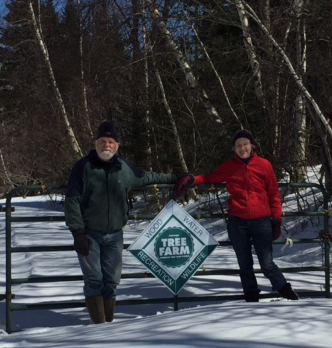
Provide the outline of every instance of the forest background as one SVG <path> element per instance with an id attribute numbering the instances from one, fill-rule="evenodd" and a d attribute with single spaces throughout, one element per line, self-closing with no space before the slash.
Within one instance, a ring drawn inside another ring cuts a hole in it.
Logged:
<path id="1" fill-rule="evenodd" d="M 191 172 L 197 174 L 207 173 L 232 155 L 231 136 L 240 128 L 250 129 L 256 139 L 258 153 L 272 162 L 278 180 L 287 177 L 290 182 L 306 182 L 305 167 L 322 164 L 319 180 L 324 184 L 328 194 L 332 195 L 332 130 L 331 126 L 332 96 L 332 1 L 285 0 L 41 0 L 4 0 L 0 9 L 0 196 L 17 185 L 41 183 L 65 185 L 73 164 L 93 147 L 94 134 L 101 121 L 110 120 L 118 125 L 121 136 L 120 154 L 147 170 L 167 172 Z"/>

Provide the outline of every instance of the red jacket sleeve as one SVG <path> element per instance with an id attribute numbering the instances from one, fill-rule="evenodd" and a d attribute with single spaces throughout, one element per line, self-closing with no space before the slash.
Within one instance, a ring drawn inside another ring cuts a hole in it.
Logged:
<path id="1" fill-rule="evenodd" d="M 226 181 L 226 173 L 227 173 L 226 169 L 227 165 L 227 161 L 223 163 L 210 173 L 205 175 L 195 176 L 195 180 L 194 184 L 196 185 L 203 184 L 212 184 L 221 183 Z"/>
<path id="2" fill-rule="evenodd" d="M 267 161 L 267 171 L 266 188 L 270 206 L 272 218 L 277 220 L 281 220 L 281 211 L 282 211 L 279 192 L 278 185 L 272 166 L 269 161 L 268 163 Z"/>

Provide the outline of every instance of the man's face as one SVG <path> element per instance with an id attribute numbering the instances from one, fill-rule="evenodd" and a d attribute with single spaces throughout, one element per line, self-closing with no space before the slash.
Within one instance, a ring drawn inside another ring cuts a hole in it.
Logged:
<path id="1" fill-rule="evenodd" d="M 101 137 L 95 141 L 95 148 L 98 156 L 101 160 L 106 161 L 110 161 L 116 152 L 118 151 L 119 145 L 113 138 L 105 137 Z"/>
<path id="2" fill-rule="evenodd" d="M 234 148 L 235 152 L 241 159 L 245 159 L 250 157 L 252 150 L 252 146 L 249 139 L 245 138 L 240 138 L 235 141 Z"/>

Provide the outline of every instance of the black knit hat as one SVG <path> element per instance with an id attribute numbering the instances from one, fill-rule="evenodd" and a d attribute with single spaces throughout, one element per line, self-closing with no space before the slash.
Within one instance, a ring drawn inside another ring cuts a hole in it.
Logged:
<path id="1" fill-rule="evenodd" d="M 256 145 L 255 141 L 251 132 L 247 130 L 243 129 L 238 131 L 234 134 L 234 135 L 232 139 L 234 145 L 237 139 L 241 138 L 245 138 L 250 140 L 251 144 Z"/>
<path id="2" fill-rule="evenodd" d="M 120 140 L 118 130 L 116 126 L 112 123 L 108 121 L 105 121 L 100 124 L 100 125 L 97 132 L 96 139 L 98 139 L 102 137 L 106 137 L 113 138 L 117 143 Z"/>

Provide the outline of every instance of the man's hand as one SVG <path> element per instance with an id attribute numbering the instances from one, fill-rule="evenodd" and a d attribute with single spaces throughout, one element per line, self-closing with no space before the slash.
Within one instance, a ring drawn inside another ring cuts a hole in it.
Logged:
<path id="1" fill-rule="evenodd" d="M 185 188 L 187 185 L 191 185 L 194 183 L 195 179 L 195 177 L 191 174 L 183 174 L 178 180 L 174 186 L 173 188 L 172 199 L 176 200 L 176 199 L 182 195 L 183 195 Z"/>
<path id="2" fill-rule="evenodd" d="M 281 230 L 281 222 L 280 220 L 276 220 L 272 219 L 271 221 L 272 227 L 272 239 L 273 241 L 276 240 L 282 235 Z"/>
<path id="3" fill-rule="evenodd" d="M 77 231 L 73 231 L 72 234 L 74 238 L 74 248 L 76 252 L 83 256 L 88 256 L 89 252 L 89 246 L 90 242 L 86 235 L 85 231 L 83 230 L 75 230 Z"/>

